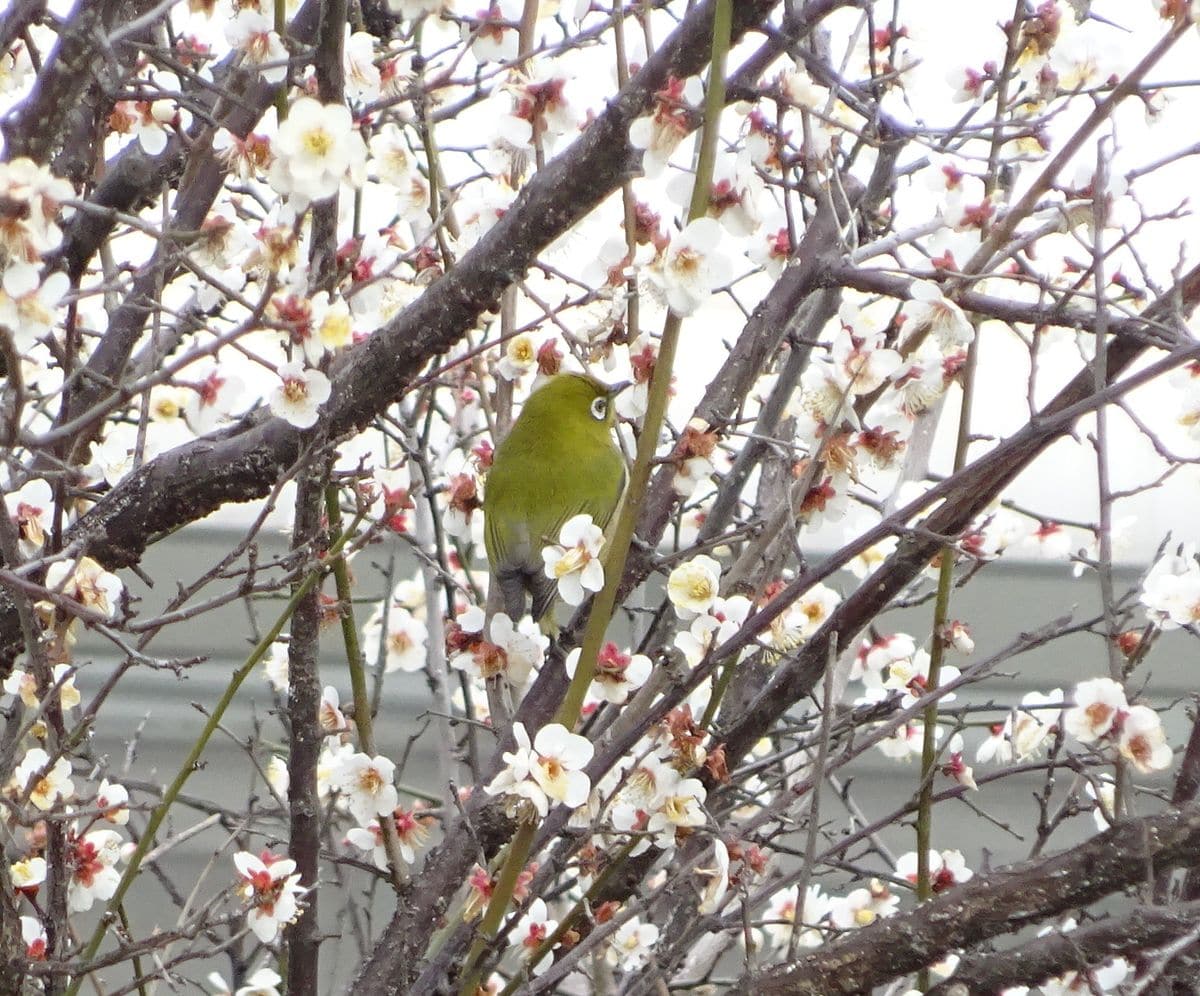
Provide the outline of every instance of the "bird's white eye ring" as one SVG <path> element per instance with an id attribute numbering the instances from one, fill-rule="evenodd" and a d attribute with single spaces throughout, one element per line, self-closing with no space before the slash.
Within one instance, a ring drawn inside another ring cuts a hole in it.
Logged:
<path id="1" fill-rule="evenodd" d="M 590 410 L 591 416 L 598 421 L 602 421 L 606 418 L 608 409 L 608 398 L 604 396 L 598 396 L 591 401 Z"/>

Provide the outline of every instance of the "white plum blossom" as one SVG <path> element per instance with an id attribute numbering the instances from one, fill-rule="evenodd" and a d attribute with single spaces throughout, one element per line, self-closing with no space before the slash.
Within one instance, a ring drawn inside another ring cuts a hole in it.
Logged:
<path id="1" fill-rule="evenodd" d="M 797 942 L 801 947 L 809 948 L 818 947 L 823 943 L 825 934 L 816 926 L 829 916 L 832 907 L 830 899 L 815 882 L 807 887 L 802 911 L 797 918 L 797 888 L 787 887 L 775 892 L 770 898 L 764 916 L 764 929 L 773 946 L 785 948 L 790 945 L 793 932 L 799 930 Z"/>
<path id="2" fill-rule="evenodd" d="M 386 638 L 383 638 L 384 662 L 384 673 L 399 671 L 409 673 L 419 671 L 425 666 L 428 636 L 427 626 L 407 609 L 393 604 L 388 613 Z M 364 625 L 363 636 L 368 660 L 374 662 L 377 658 L 382 632 L 382 618 L 374 618 Z"/>
<path id="3" fill-rule="evenodd" d="M 350 111 L 344 104 L 323 104 L 305 96 L 293 103 L 272 144 L 275 157 L 268 173 L 268 179 L 274 191 L 295 198 L 298 207 L 336 195 L 343 181 L 360 187 L 365 177 L 366 146 L 354 126 Z"/>
<path id="4" fill-rule="evenodd" d="M 615 643 L 605 643 L 599 653 L 595 670 L 588 692 L 590 697 L 617 705 L 624 704 L 631 693 L 642 686 L 650 677 L 652 666 L 650 659 L 646 655 L 622 653 Z M 574 678 L 581 652 L 579 648 L 574 648 L 567 657 L 564 666 L 569 677 Z"/>
<path id="5" fill-rule="evenodd" d="M 47 953 L 48 938 L 43 924 L 35 917 L 22 915 L 20 918 L 22 938 L 25 948 L 25 956 L 33 961 L 45 960 Z"/>
<path id="6" fill-rule="evenodd" d="M 1143 582 L 1140 600 L 1145 607 L 1150 618 L 1165 630 L 1174 629 L 1200 622 L 1200 565 L 1196 558 L 1196 550 L 1194 544 L 1185 544 L 1177 554 L 1164 555 L 1154 564 Z"/>
<path id="7" fill-rule="evenodd" d="M 104 570 L 97 561 L 89 557 L 82 557 L 78 561 L 71 559 L 56 561 L 48 567 L 45 582 L 46 588 L 106 617 L 114 617 L 119 605 L 124 586 L 117 576 Z"/>
<path id="8" fill-rule="evenodd" d="M 517 749 L 502 756 L 506 766 L 485 789 L 490 794 L 510 794 L 528 799 L 543 818 L 548 811 L 550 802 L 560 802 L 573 809 L 586 803 L 591 789 L 590 781 L 582 769 L 590 762 L 593 754 L 592 744 L 584 737 L 571 733 L 560 724 L 552 723 L 540 729 L 531 743 L 523 723 L 517 723 L 512 727 Z"/>
<path id="9" fill-rule="evenodd" d="M 512 338 L 506 343 L 503 353 L 496 370 L 503 379 L 514 381 L 535 369 L 537 365 L 537 347 L 531 334 L 523 333 Z"/>
<path id="10" fill-rule="evenodd" d="M 38 268 L 33 264 L 19 262 L 8 265 L 0 282 L 0 323 L 9 329 L 18 352 L 26 352 L 51 331 L 57 320 L 58 309 L 69 289 L 69 279 L 66 273 L 55 271 L 42 280 Z"/>
<path id="11" fill-rule="evenodd" d="M 23 891 L 33 895 L 44 882 L 46 878 L 47 864 L 45 858 L 38 856 L 33 856 L 13 862 L 8 868 L 13 889 L 19 892 Z"/>
<path id="12" fill-rule="evenodd" d="M 698 555 L 674 568 L 668 578 L 668 596 L 678 617 L 686 620 L 707 612 L 713 605 L 719 594 L 721 567 L 716 560 L 706 555 Z"/>
<path id="13" fill-rule="evenodd" d="M 68 886 L 68 909 L 73 912 L 89 910 L 97 899 L 104 901 L 113 897 L 120 880 L 120 874 L 115 867 L 121 857 L 123 840 L 118 832 L 111 830 L 97 830 L 86 833 L 83 837 L 70 839 L 68 845 L 68 860 L 71 876 Z"/>
<path id="14" fill-rule="evenodd" d="M 234 854 L 233 860 L 241 878 L 240 892 L 250 907 L 247 912 L 247 924 L 262 943 L 268 944 L 277 939 L 283 926 L 292 922 L 300 915 L 299 899 L 306 890 L 299 884 L 300 874 L 295 872 L 296 864 L 294 860 L 264 852 L 260 857 L 244 851 Z"/>
<path id="15" fill-rule="evenodd" d="M 559 596 L 569 605 L 578 606 L 585 600 L 587 592 L 598 592 L 604 587 L 604 572 L 599 554 L 605 542 L 603 531 L 595 525 L 590 514 L 580 514 L 568 519 L 559 532 L 559 544 L 542 548 L 545 576 L 557 582 Z"/>
<path id="16" fill-rule="evenodd" d="M 305 368 L 299 361 L 283 364 L 279 369 L 280 384 L 272 390 L 269 400 L 270 411 L 298 428 L 305 429 L 312 427 L 317 421 L 320 407 L 328 400 L 332 392 L 332 386 L 325 374 L 318 370 Z"/>
<path id="17" fill-rule="evenodd" d="M 1159 715 L 1147 706 L 1138 705 L 1130 708 L 1123 718 L 1118 743 L 1120 754 L 1132 763 L 1138 771 L 1147 774 L 1168 769 L 1172 760 L 1172 751 L 1166 740 Z"/>
<path id="18" fill-rule="evenodd" d="M 910 300 L 904 307 L 904 319 L 901 329 L 901 335 L 906 337 L 919 334 L 930 333 L 943 350 L 949 352 L 967 345 L 974 339 L 974 329 L 959 306 L 945 298 L 938 286 L 930 281 L 915 281 L 910 288 Z"/>
<path id="19" fill-rule="evenodd" d="M 706 788 L 697 778 L 684 778 L 673 768 L 662 768 L 654 807 L 646 828 L 649 833 L 655 835 L 655 844 L 662 849 L 674 848 L 676 841 L 676 830 L 681 829 L 690 829 L 705 825 L 706 818 L 702 805 L 706 798 Z"/>
<path id="20" fill-rule="evenodd" d="M 1066 731 L 1082 743 L 1093 743 L 1110 732 L 1121 715 L 1128 707 L 1124 690 L 1120 684 L 1109 678 L 1097 678 L 1077 683 L 1074 693 L 1074 705 L 1064 713 L 1064 726 Z"/>
<path id="21" fill-rule="evenodd" d="M 201 377 L 191 385 L 193 389 L 185 404 L 184 414 L 189 426 L 196 435 L 204 435 L 216 428 L 239 404 L 244 388 L 241 379 L 226 369 L 215 365 L 201 372 Z"/>
<path id="22" fill-rule="evenodd" d="M 369 140 L 371 159 L 380 182 L 392 188 L 389 192 L 394 198 L 393 203 L 401 220 L 412 222 L 428 216 L 430 192 L 429 183 L 420 170 L 400 128 L 392 123 L 387 123 Z"/>
<path id="23" fill-rule="evenodd" d="M 973 872 L 967 866 L 963 854 L 957 850 L 934 851 L 930 849 L 928 856 L 929 877 L 934 892 L 940 892 L 969 880 L 973 877 Z M 915 884 L 918 878 L 918 856 L 916 852 L 908 852 L 897 860 L 895 869 L 896 875 Z"/>
<path id="24" fill-rule="evenodd" d="M 71 779 L 72 769 L 68 759 L 60 756 L 51 763 L 50 757 L 45 750 L 35 747 L 28 750 L 12 776 L 20 798 L 28 789 L 29 799 L 38 810 L 45 811 L 52 809 L 57 802 L 70 799 L 74 794 L 74 784 Z"/>
<path id="25" fill-rule="evenodd" d="M 630 125 L 629 140 L 631 145 L 644 151 L 642 165 L 646 177 L 654 177 L 660 174 L 683 137 L 691 131 L 690 108 L 697 107 L 703 99 L 703 90 L 699 78 L 692 76 L 685 80 L 671 76 L 662 90 L 656 94 L 655 111 L 650 115 L 638 118 Z"/>
<path id="26" fill-rule="evenodd" d="M 332 784 L 345 798 L 351 813 L 361 826 L 365 826 L 375 817 L 392 813 L 398 802 L 398 793 L 393 783 L 395 763 L 383 756 L 371 757 L 364 753 L 354 753 L 341 758 L 332 775 Z"/>
<path id="27" fill-rule="evenodd" d="M 545 901 L 539 897 L 531 902 L 527 910 L 518 921 L 512 935 L 513 943 L 522 947 L 522 957 L 530 962 L 529 971 L 535 977 L 543 974 L 552 966 L 554 959 L 552 950 L 547 950 L 537 962 L 533 964 L 532 959 L 538 949 L 557 928 L 559 922 L 549 918 Z"/>
<path id="28" fill-rule="evenodd" d="M 840 930 L 847 930 L 868 926 L 879 918 L 885 918 L 894 914 L 899 907 L 900 897 L 891 891 L 885 883 L 878 879 L 872 879 L 867 887 L 854 889 L 843 897 L 837 897 L 830 900 L 830 921 L 832 926 Z"/>
<path id="29" fill-rule="evenodd" d="M 660 278 L 670 309 L 678 316 L 685 317 L 694 313 L 708 300 L 714 289 L 728 283 L 732 275 L 732 269 L 728 259 L 720 250 L 721 226 L 715 219 L 703 217 L 695 219 L 673 237 L 664 255 Z"/>
<path id="30" fill-rule="evenodd" d="M 401 859 L 411 866 L 415 861 L 416 849 L 424 843 L 428 835 L 427 822 L 418 816 L 416 812 L 397 807 L 392 814 L 392 823 L 395 828 L 398 848 Z M 379 820 L 373 819 L 365 827 L 351 828 L 346 835 L 346 841 L 362 850 L 371 852 L 373 862 L 378 869 L 386 870 L 389 865 L 383 833 Z"/>
<path id="31" fill-rule="evenodd" d="M 318 723 L 325 734 L 329 735 L 346 731 L 349 727 L 346 717 L 340 708 L 340 698 L 337 689 L 333 686 L 324 686 L 318 710 Z"/>
<path id="32" fill-rule="evenodd" d="M 282 83 L 287 77 L 289 54 L 274 26 L 273 20 L 254 6 L 241 7 L 233 18 L 227 22 L 225 30 L 226 39 L 232 47 L 241 51 L 244 56 L 244 65 L 256 68 L 265 82 L 272 84 Z"/>
<path id="33" fill-rule="evenodd" d="M 659 938 L 659 928 L 651 923 L 643 923 L 635 916 L 623 923 L 609 939 L 606 957 L 610 964 L 621 967 L 625 972 L 634 972 L 645 964 Z"/>
<path id="34" fill-rule="evenodd" d="M 42 478 L 33 478 L 16 490 L 5 495 L 5 504 L 8 514 L 17 528 L 20 552 L 25 556 L 31 558 L 40 554 L 43 548 L 46 534 L 52 523 L 54 503 L 53 492 L 48 482 Z"/>

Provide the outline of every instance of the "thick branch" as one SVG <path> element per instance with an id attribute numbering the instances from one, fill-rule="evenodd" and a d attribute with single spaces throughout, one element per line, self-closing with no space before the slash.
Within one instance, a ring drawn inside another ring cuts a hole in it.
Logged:
<path id="1" fill-rule="evenodd" d="M 884 919 L 832 942 L 788 965 L 779 966 L 750 979 L 744 979 L 733 992 L 766 996 L 828 996 L 864 992 L 934 962 L 948 953 L 1051 918 L 1137 884 L 1151 869 L 1200 863 L 1200 807 L 1192 806 L 1184 810 L 1141 819 L 1125 820 L 1080 846 L 1052 858 L 1015 865 L 969 881 L 904 914 Z"/>
<path id="2" fill-rule="evenodd" d="M 1082 971 L 1120 956 L 1134 957 L 1175 942 L 1198 929 L 1200 902 L 1168 907 L 1138 906 L 1125 915 L 1117 916 L 1066 933 L 1055 932 L 1013 949 L 963 958 L 952 977 L 931 989 L 928 996 L 990 996 L 1008 987 L 1022 984 L 1033 985 L 1073 970 Z"/>

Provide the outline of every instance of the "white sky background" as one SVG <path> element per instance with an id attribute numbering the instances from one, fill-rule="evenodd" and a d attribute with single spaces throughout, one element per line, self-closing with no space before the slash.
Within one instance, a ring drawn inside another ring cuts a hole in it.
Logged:
<path id="1" fill-rule="evenodd" d="M 1012 14 L 1012 0 L 917 0 L 901 3 L 899 20 L 909 32 L 904 47 L 918 64 L 907 73 L 905 92 L 893 92 L 884 107 L 902 121 L 949 127 L 959 120 L 969 105 L 953 102 L 948 77 L 955 71 L 1004 58 L 1003 22 Z M 1134 64 L 1166 29 L 1149 0 L 1097 0 L 1093 11 L 1118 26 L 1089 21 L 1076 29 L 1067 8 L 1058 54 L 1122 71 Z M 1130 98 L 1105 130 L 1116 151 L 1109 169 L 1116 175 L 1166 156 L 1197 141 L 1200 99 L 1191 88 L 1165 89 L 1166 106 L 1150 125 L 1141 100 Z M 975 432 L 999 437 L 1021 426 L 1026 418 L 1027 350 L 1003 325 L 991 322 L 982 328 Z M 1055 446 L 1009 490 L 1008 496 L 1046 516 L 1090 520 L 1096 516 L 1095 461 L 1090 446 L 1066 441 Z M 1138 518 L 1116 550 L 1119 559 L 1148 560 L 1168 528 L 1180 540 L 1200 538 L 1196 512 L 1200 470 L 1186 466 L 1160 488 L 1121 502 L 1115 518 Z M 685 324 L 677 371 L 673 419 L 681 426 L 724 356 L 719 344 L 741 329 L 743 314 L 720 295 Z M 1120 413 L 1111 416 L 1113 489 L 1124 490 L 1154 479 L 1164 469 L 1160 459 Z M 1155 223 L 1155 240 L 1139 248 L 1160 285 L 1169 285 L 1171 270 L 1194 262 L 1199 232 L 1194 217 Z M 619 236 L 619 201 L 614 197 L 546 255 L 579 275 L 606 240 Z M 493 130 L 505 96 L 498 94 L 438 130 L 451 178 L 479 173 L 477 164 L 453 152 L 457 136 L 465 146 L 478 144 L 480 129 Z M 568 55 L 578 77 L 571 87 L 583 108 L 598 109 L 615 87 L 612 56 L 606 47 L 592 47 Z M 1137 394 L 1137 411 L 1162 431 L 1164 441 L 1185 456 L 1200 456 L 1200 445 L 1177 426 L 1179 394 L 1160 383 Z M 1136 193 L 1146 214 L 1167 211 L 1183 204 L 1196 174 L 1195 159 L 1185 159 L 1136 184 Z M 1081 357 L 1070 333 L 1053 333 L 1042 350 L 1037 399 L 1043 402 L 1079 365 Z M 1190 32 L 1149 76 L 1155 84 L 1192 80 L 1200 63 L 1200 32 Z M 845 54 L 847 77 L 858 78 L 864 65 L 861 48 L 844 53 L 861 14 L 847 9 L 829 19 L 835 62 Z M 937 201 L 919 177 L 899 196 L 899 229 L 931 217 Z M 945 410 L 933 469 L 947 471 L 960 394 L 954 387 Z M 1076 234 L 1043 241 L 1037 256 L 1045 272 L 1052 272 L 1055 251 L 1082 261 L 1088 257 Z M 658 208 L 665 221 L 683 212 L 670 201 L 665 180 L 638 180 L 637 196 Z M 222 14 L 207 21 L 198 15 L 180 17 L 219 52 L 226 48 Z M 1089 108 L 1080 99 L 1050 127 L 1053 154 Z M 743 305 L 751 309 L 768 284 L 760 277 L 737 285 Z M 241 523 L 256 513 L 255 507 L 234 507 L 219 512 L 217 518 Z M 1043 161 L 1021 165 L 1014 198 L 1040 170 Z M 464 193 L 462 212 L 490 196 L 487 183 Z M 815 542 L 833 546 L 843 535 L 845 523 L 826 529 Z M 782 210 L 766 208 L 763 232 L 779 228 Z M 1131 201 L 1124 199 L 1114 208 L 1117 216 L 1131 222 L 1137 217 Z M 734 108 L 724 118 L 730 138 L 745 111 Z M 645 308 L 643 328 L 660 328 L 660 312 Z M 1014 293 L 1009 281 L 981 285 L 989 293 Z M 878 26 L 885 24 L 892 5 L 876 4 Z M 270 354 L 277 335 L 262 332 L 264 356 Z M 637 61 L 640 37 L 630 30 L 631 60 Z M 745 242 L 729 246 L 745 268 Z M 1080 160 L 1089 170 L 1095 155 L 1094 141 Z M 686 166 L 690 140 L 672 161 Z M 671 22 L 656 22 L 656 39 L 665 37 Z M 363 218 L 375 217 L 369 192 L 364 203 Z M 427 51 L 439 46 L 431 26 L 426 35 Z M 855 171 L 864 178 L 871 159 L 864 157 Z M 538 311 L 525 307 L 519 320 L 534 318 Z M 629 375 L 618 362 L 611 379 Z M 749 45 L 729 58 L 733 68 Z M 1091 428 L 1090 420 L 1080 425 L 1081 437 Z M 959 248 L 955 256 L 962 261 L 970 251 Z M 1140 284 L 1137 270 L 1125 270 Z"/>

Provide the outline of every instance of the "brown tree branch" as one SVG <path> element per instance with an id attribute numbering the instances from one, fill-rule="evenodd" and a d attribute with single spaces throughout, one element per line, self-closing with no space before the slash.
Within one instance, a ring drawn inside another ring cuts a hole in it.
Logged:
<path id="1" fill-rule="evenodd" d="M 1197 931 L 1200 902 L 1167 907 L 1137 906 L 1128 912 L 1067 932 L 1057 931 L 1017 947 L 998 952 L 973 955 L 962 959 L 951 977 L 929 990 L 928 996 L 993 996 L 1008 987 L 1022 984 L 1033 985 L 1073 970 L 1081 972 L 1120 956 L 1131 956 L 1168 945 Z"/>
<path id="2" fill-rule="evenodd" d="M 777 966 L 741 983 L 732 992 L 762 996 L 826 996 L 860 993 L 933 963 L 946 954 L 1065 913 L 1142 882 L 1148 868 L 1161 869 L 1176 865 L 1193 866 L 1200 862 L 1200 807 L 1190 806 L 1183 810 L 1140 819 L 1124 820 L 1080 846 L 1051 858 L 1014 865 L 966 882 L 903 914 L 883 919 L 829 943 L 790 964 Z"/>

